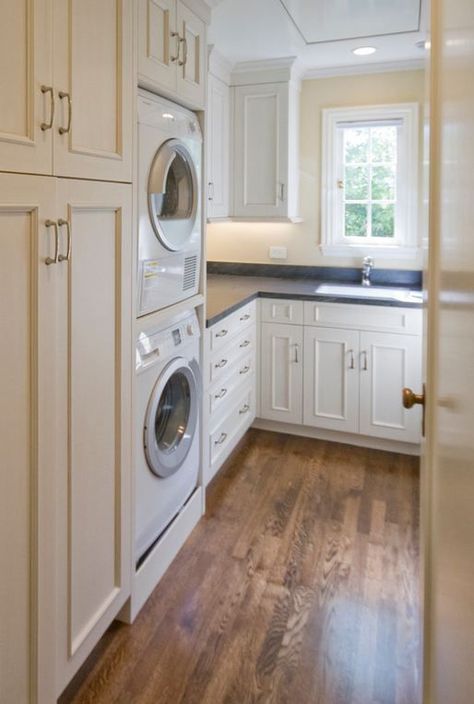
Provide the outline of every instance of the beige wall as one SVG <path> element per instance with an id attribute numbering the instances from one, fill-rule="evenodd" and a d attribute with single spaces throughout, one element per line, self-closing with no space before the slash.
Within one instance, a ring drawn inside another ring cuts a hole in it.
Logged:
<path id="1" fill-rule="evenodd" d="M 208 259 L 215 261 L 229 261 L 269 263 L 268 249 L 270 245 L 287 246 L 288 258 L 283 264 L 326 266 L 359 266 L 360 259 L 323 256 L 320 250 L 320 179 L 321 157 L 321 108 L 404 102 L 418 102 L 422 110 L 424 97 L 424 71 L 418 70 L 378 74 L 337 77 L 303 81 L 301 97 L 300 186 L 300 212 L 305 221 L 301 224 L 237 223 L 216 223 L 208 226 Z M 377 266 L 389 268 L 422 268 L 421 254 L 416 260 L 394 260 L 380 259 L 375 262 Z M 420 161 L 422 157 L 422 119 L 420 119 Z M 422 190 L 420 186 L 420 222 L 422 214 Z M 420 184 L 423 176 L 420 164 Z"/>

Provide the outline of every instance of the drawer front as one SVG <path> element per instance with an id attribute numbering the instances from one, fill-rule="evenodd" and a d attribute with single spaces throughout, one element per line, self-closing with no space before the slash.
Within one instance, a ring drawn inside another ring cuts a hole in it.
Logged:
<path id="1" fill-rule="evenodd" d="M 252 421 L 255 416 L 256 409 L 255 402 L 255 390 L 250 386 L 239 398 L 237 402 L 212 433 L 210 433 L 209 440 L 210 444 L 209 453 L 211 466 L 225 457 L 227 448 L 232 444 L 236 437 L 242 433 L 243 428 L 247 427 Z"/>
<path id="2" fill-rule="evenodd" d="M 235 364 L 243 357 L 255 350 L 255 338 L 256 332 L 254 327 L 250 327 L 245 330 L 241 331 L 239 335 L 233 338 L 229 345 L 212 353 L 209 364 L 208 375 L 209 383 L 213 384 L 224 377 Z"/>
<path id="3" fill-rule="evenodd" d="M 210 329 L 210 346 L 211 352 L 221 349 L 226 346 L 230 339 L 241 332 L 246 327 L 256 323 L 256 300 L 244 306 L 214 325 Z"/>
<path id="4" fill-rule="evenodd" d="M 261 300 L 261 321 L 271 323 L 282 323 L 299 325 L 303 324 L 304 312 L 304 302 L 302 301 L 287 299 L 264 299 Z"/>
<path id="5" fill-rule="evenodd" d="M 378 306 L 369 306 L 348 304 L 315 302 L 307 301 L 304 305 L 304 321 L 305 325 L 337 328 L 352 329 L 422 335 L 422 309 L 414 309 Z"/>
<path id="6" fill-rule="evenodd" d="M 212 417 L 215 413 L 218 418 L 225 408 L 232 404 L 235 399 L 235 395 L 243 388 L 256 373 L 256 356 L 254 350 L 251 353 L 243 357 L 231 368 L 227 374 L 214 385 L 208 394 L 209 402 L 209 412 Z M 214 419 L 211 418 L 212 425 Z"/>

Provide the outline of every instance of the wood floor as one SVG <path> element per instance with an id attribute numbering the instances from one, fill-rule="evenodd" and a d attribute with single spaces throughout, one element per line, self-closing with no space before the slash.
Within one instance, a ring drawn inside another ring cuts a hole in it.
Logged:
<path id="1" fill-rule="evenodd" d="M 242 448 L 209 488 L 207 515 L 199 524 L 132 627 L 114 624 L 61 700 L 61 704 L 419 704 L 419 579 L 418 516 L 419 494 L 418 460 L 406 456 L 251 430 Z"/>

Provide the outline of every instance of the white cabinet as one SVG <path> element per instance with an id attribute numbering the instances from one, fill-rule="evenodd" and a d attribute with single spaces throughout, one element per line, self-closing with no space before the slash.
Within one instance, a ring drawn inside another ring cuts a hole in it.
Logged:
<path id="1" fill-rule="evenodd" d="M 299 325 L 288 325 L 276 323 L 261 323 L 261 369 L 260 374 L 261 396 L 261 417 L 266 419 L 301 424 L 303 420 L 303 327 Z"/>
<path id="2" fill-rule="evenodd" d="M 203 108 L 205 103 L 206 75 L 206 28 L 207 14 L 201 6 L 199 14 L 191 9 L 189 5 L 179 0 L 138 0 L 138 81 L 141 86 L 179 100 L 192 108 Z"/>
<path id="3" fill-rule="evenodd" d="M 207 144 L 208 188 L 207 192 L 208 204 L 207 210 L 208 218 L 225 218 L 229 216 L 230 208 L 229 198 L 230 194 L 229 187 L 230 163 L 230 87 L 218 78 L 210 74 L 208 80 L 208 137 Z"/>
<path id="4" fill-rule="evenodd" d="M 238 218 L 297 219 L 298 212 L 298 113 L 299 89 L 292 81 L 251 85 L 241 85 L 234 88 L 233 203 L 232 215 Z"/>
<path id="5" fill-rule="evenodd" d="M 359 333 L 355 331 L 348 331 L 336 329 L 305 327 L 304 338 L 304 425 L 355 433 L 359 432 Z"/>
<path id="6" fill-rule="evenodd" d="M 19 3 L 14 0 L 1 0 L 0 57 L 0 170 L 119 181 L 131 181 L 133 100 L 132 47 L 132 0 L 111 0 L 106 3 L 98 3 L 93 0 L 35 0 Z"/>
<path id="7" fill-rule="evenodd" d="M 363 435 L 415 443 L 420 441 L 421 411 L 419 407 L 406 411 L 401 402 L 401 391 L 403 387 L 421 388 L 422 382 L 421 362 L 422 358 L 422 340 L 420 336 L 400 335 L 383 333 L 363 332 L 360 336 L 360 431 Z"/>

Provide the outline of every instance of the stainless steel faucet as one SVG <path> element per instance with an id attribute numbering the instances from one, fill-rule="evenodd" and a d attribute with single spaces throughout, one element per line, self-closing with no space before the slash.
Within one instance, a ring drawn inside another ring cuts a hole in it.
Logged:
<path id="1" fill-rule="evenodd" d="M 371 272 L 374 267 L 374 261 L 372 257 L 368 256 L 363 259 L 362 278 L 361 282 L 363 286 L 370 286 L 371 284 L 370 278 Z"/>

